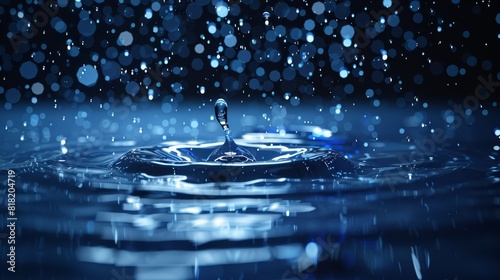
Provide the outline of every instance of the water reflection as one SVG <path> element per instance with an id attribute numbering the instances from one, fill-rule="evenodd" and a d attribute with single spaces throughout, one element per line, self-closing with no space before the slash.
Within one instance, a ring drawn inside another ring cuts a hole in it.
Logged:
<path id="1" fill-rule="evenodd" d="M 332 149 L 315 146 L 307 146 L 303 139 L 300 146 L 288 146 L 272 143 L 267 145 L 259 141 L 253 143 L 246 140 L 239 140 L 240 152 L 251 153 L 253 160 L 249 161 L 245 160 L 241 161 L 234 158 L 234 154 L 228 156 L 233 160 L 212 160 L 214 148 L 216 153 L 222 148 L 227 148 L 228 141 L 235 142 L 231 140 L 226 140 L 224 144 L 196 143 L 171 145 L 165 144 L 150 147 L 136 148 L 129 151 L 110 165 L 116 173 L 140 174 L 149 178 L 167 175 L 185 175 L 184 181 L 193 183 L 222 182 L 241 182 L 250 181 L 263 182 L 267 179 L 274 181 L 284 178 L 295 178 L 299 179 L 312 178 L 326 178 L 339 177 L 354 173 L 357 168 L 338 152 Z M 275 139 L 276 143 L 280 143 L 278 139 Z"/>
<path id="2" fill-rule="evenodd" d="M 128 196 L 122 206 L 123 211 L 117 212 L 97 212 L 95 220 L 99 229 L 96 234 L 107 240 L 122 241 L 138 241 L 151 242 L 181 240 L 189 241 L 197 245 L 220 240 L 232 240 L 236 241 L 287 236 L 294 233 L 293 227 L 284 223 L 282 217 L 295 216 L 300 213 L 312 212 L 315 208 L 308 203 L 297 201 L 282 200 L 277 198 L 271 199 L 238 198 L 232 199 L 172 199 L 168 200 L 164 198 L 155 199 L 149 198 L 144 199 L 134 196 Z"/>
<path id="3" fill-rule="evenodd" d="M 477 253 L 461 257 L 462 261 L 478 258 L 485 262 L 484 268 L 487 272 L 489 253 L 481 253 L 470 244 L 458 251 L 451 248 L 457 244 L 449 242 L 449 231 L 463 239 L 462 227 L 480 227 L 500 218 L 500 212 L 492 207 L 498 204 L 498 193 L 492 189 L 487 195 L 476 193 L 474 189 L 481 186 L 485 179 L 490 183 L 498 183 L 498 166 L 488 167 L 474 166 L 483 173 L 470 168 L 471 162 L 468 156 L 449 150 L 439 150 L 428 157 L 422 157 L 417 161 L 402 161 L 412 145 L 379 142 L 376 153 L 357 153 L 346 145 L 342 151 L 351 161 L 360 166 L 357 174 L 338 177 L 301 179 L 284 177 L 247 180 L 194 183 L 187 180 L 194 174 L 188 171 L 169 175 L 132 174 L 112 172 L 109 166 L 129 150 L 131 145 L 112 144 L 107 151 L 95 150 L 82 151 L 76 155 L 70 146 L 67 153 L 53 153 L 41 149 L 35 158 L 18 171 L 24 183 L 18 199 L 31 206 L 18 210 L 25 240 L 31 240 L 44 251 L 59 248 L 54 258 L 66 262 L 77 261 L 82 267 L 97 265 L 101 268 L 94 272 L 118 279 L 115 273 L 136 279 L 156 279 L 165 272 L 175 275 L 174 279 L 210 279 L 230 274 L 232 278 L 255 276 L 274 279 L 308 279 L 314 275 L 329 279 L 336 275 L 369 277 L 382 274 L 394 277 L 410 274 L 424 278 L 429 274 L 447 276 L 434 265 L 449 258 L 443 252 L 461 252 L 466 249 Z M 257 132 L 242 137 L 249 143 L 257 143 L 260 137 Z M 46 260 L 26 260 L 25 264 L 37 267 Z M 282 137 L 276 133 L 267 135 L 264 142 Z M 297 139 L 283 136 L 284 147 Z M 494 242 L 494 236 L 484 232 L 484 241 Z M 26 242 L 22 252 L 31 250 Z M 459 183 L 467 179 L 467 188 Z M 70 241 L 60 243 L 59 237 Z M 189 144 L 175 143 L 176 147 Z"/>

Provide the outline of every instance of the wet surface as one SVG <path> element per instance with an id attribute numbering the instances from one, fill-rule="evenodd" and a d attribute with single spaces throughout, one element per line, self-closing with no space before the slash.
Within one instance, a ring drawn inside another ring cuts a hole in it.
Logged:
<path id="1" fill-rule="evenodd" d="M 498 95 L 500 72 L 494 58 L 499 46 L 500 10 L 496 1 L 295 1 L 185 1 L 127 0 L 115 2 L 96 0 L 18 1 L 0 0 L 0 119 L 0 167 L 2 187 L 0 219 L 1 279 L 486 279 L 500 279 L 498 265 L 500 205 L 499 124 Z M 16 275 L 8 271 L 9 242 L 15 233 Z M 15 213 L 8 210 L 15 190 Z M 7 227 L 15 216 L 15 231 Z"/>
<path id="2" fill-rule="evenodd" d="M 233 140 L 254 154 L 257 162 L 208 162 L 203 159 L 224 142 L 167 142 L 151 146 L 131 141 L 115 141 L 84 149 L 69 143 L 64 146 L 39 145 L 36 151 L 21 151 L 11 156 L 12 161 L 2 166 L 15 168 L 19 185 L 17 193 L 19 227 L 18 264 L 22 275 L 29 275 L 34 271 L 47 276 L 79 279 L 83 276 L 105 276 L 112 279 L 158 279 L 172 274 L 173 279 L 225 279 L 262 277 L 268 279 L 342 279 L 380 277 L 436 277 L 444 279 L 479 277 L 488 278 L 499 273 L 493 262 L 498 244 L 496 225 L 500 217 L 498 206 L 500 176 L 496 160 L 479 152 L 465 153 L 456 148 L 439 147 L 432 153 L 419 154 L 414 143 L 377 141 L 366 148 L 350 139 L 322 138 L 315 127 L 299 126 L 293 135 L 254 131 L 243 132 Z M 324 172 L 304 177 L 295 168 L 319 156 L 324 167 L 325 151 L 340 152 L 343 160 L 357 167 L 354 171 L 326 176 Z M 275 174 L 268 165 L 279 155 L 288 155 L 274 163 L 292 170 Z M 37 249 L 36 258 L 31 257 L 33 248 Z M 317 139 L 311 139 L 312 131 L 316 131 Z M 61 264 L 70 269 L 60 270 Z"/>

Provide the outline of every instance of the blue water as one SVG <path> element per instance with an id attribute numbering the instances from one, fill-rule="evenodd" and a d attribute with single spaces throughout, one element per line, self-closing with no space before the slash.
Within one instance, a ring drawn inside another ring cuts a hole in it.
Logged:
<path id="1" fill-rule="evenodd" d="M 0 163 L 0 279 L 364 279 L 499 279 L 500 161 L 500 115 L 498 99 L 500 71 L 494 57 L 500 46 L 498 1 L 368 1 L 148 0 L 20 1 L 0 0 Z"/>
<path id="2" fill-rule="evenodd" d="M 223 132 L 218 126 L 211 132 L 201 131 L 200 136 L 162 141 L 135 137 L 102 139 L 99 143 L 68 138 L 61 143 L 31 144 L 15 139 L 3 143 L 1 171 L 4 175 L 10 168 L 16 172 L 16 211 L 17 223 L 16 246 L 16 277 L 28 279 L 364 279 L 494 279 L 500 276 L 497 253 L 499 246 L 497 225 L 500 218 L 500 167 L 497 153 L 490 145 L 460 141 L 460 145 L 444 143 L 430 150 L 431 142 L 403 134 L 400 141 L 372 141 L 365 145 L 360 131 L 342 135 L 320 127 L 290 122 L 288 132 L 269 131 L 258 123 L 246 127 L 234 120 L 234 142 L 255 155 L 256 162 L 210 162 L 206 160 L 212 151 L 224 142 Z M 353 114 L 352 124 L 363 121 L 359 114 Z M 177 116 L 203 118 L 202 113 Z M 385 112 L 378 117 L 388 119 L 394 112 Z M 6 222 L 6 212 L 2 211 L 1 222 Z M 3 279 L 13 279 L 7 274 L 2 272 Z M 3 245 L 2 256 L 8 253 Z M 144 120 L 148 116 L 136 114 Z M 384 127 L 390 132 L 395 127 Z"/>

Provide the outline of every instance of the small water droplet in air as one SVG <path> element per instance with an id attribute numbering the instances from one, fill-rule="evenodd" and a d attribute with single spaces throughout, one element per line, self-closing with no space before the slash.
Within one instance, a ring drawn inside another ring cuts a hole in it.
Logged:
<path id="1" fill-rule="evenodd" d="M 267 12 L 264 12 L 262 16 L 263 16 L 264 20 L 264 22 L 266 26 L 270 24 L 269 23 L 270 13 L 266 11 Z"/>

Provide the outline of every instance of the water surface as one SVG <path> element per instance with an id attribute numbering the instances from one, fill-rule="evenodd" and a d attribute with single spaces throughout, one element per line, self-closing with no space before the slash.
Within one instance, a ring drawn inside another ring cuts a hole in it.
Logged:
<path id="1" fill-rule="evenodd" d="M 255 155 L 256 163 L 224 163 L 202 161 L 223 142 L 193 141 L 150 144 L 131 141 L 112 141 L 95 147 L 40 145 L 34 150 L 19 151 L 3 160 L 3 170 L 13 169 L 17 172 L 18 236 L 18 262 L 20 274 L 70 279 L 105 276 L 111 279 L 287 279 L 422 278 L 445 279 L 489 278 L 499 273 L 495 265 L 498 232 L 494 226 L 500 217 L 499 166 L 479 152 L 465 152 L 451 148 L 441 148 L 424 156 L 415 153 L 415 146 L 406 142 L 376 142 L 374 152 L 362 152 L 347 139 L 340 140 L 334 137 L 311 139 L 310 128 L 302 126 L 303 132 L 284 135 L 256 131 L 240 134 L 234 141 Z M 355 168 L 326 176 L 328 168 L 318 173 L 296 173 L 308 166 L 298 166 L 330 153 L 342 154 L 342 163 L 352 163 Z M 177 151 L 180 158 L 165 160 L 165 152 Z M 273 172 L 273 165 L 284 165 L 284 172 Z M 272 163 L 272 159 L 281 154 L 290 155 Z M 164 159 L 147 158 L 152 155 Z"/>

